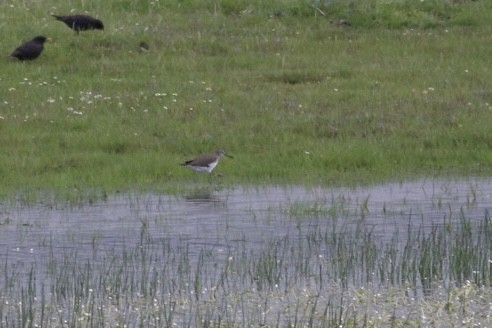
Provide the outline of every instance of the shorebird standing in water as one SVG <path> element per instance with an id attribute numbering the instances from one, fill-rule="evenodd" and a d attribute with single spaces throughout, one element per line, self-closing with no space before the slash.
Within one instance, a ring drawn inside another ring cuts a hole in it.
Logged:
<path id="1" fill-rule="evenodd" d="M 214 152 L 200 155 L 193 159 L 185 162 L 181 164 L 181 165 L 189 168 L 197 172 L 206 172 L 211 174 L 214 169 L 219 163 L 221 157 L 226 156 L 230 158 L 234 158 L 224 152 L 226 151 L 219 149 Z"/>

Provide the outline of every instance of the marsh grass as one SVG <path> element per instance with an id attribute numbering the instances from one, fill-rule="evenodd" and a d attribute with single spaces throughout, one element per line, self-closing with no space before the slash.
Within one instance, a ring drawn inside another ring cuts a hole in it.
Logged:
<path id="1" fill-rule="evenodd" d="M 24 63 L 2 59 L 0 85 L 0 126 L 3 151 L 0 158 L 1 197 L 8 197 L 21 190 L 35 193 L 47 188 L 63 194 L 91 189 L 101 193 L 134 189 L 175 188 L 184 181 L 193 181 L 193 174 L 177 165 L 188 157 L 221 147 L 235 154 L 236 160 L 223 162 L 217 169 L 229 183 L 287 183 L 354 184 L 426 175 L 453 174 L 490 174 L 490 145 L 491 103 L 488 41 L 491 33 L 488 21 L 492 9 L 489 1 L 308 1 L 255 1 L 233 0 L 205 3 L 201 1 L 123 1 L 99 2 L 50 0 L 41 2 L 2 1 L 0 19 L 3 32 L 2 51 L 6 55 L 22 42 L 40 33 L 51 37 L 42 55 L 34 62 Z M 82 33 L 78 36 L 48 15 L 54 13 L 89 12 L 106 22 L 107 30 Z M 350 27 L 337 27 L 339 18 L 350 20 Z M 143 41 L 151 47 L 143 53 L 138 45 Z"/>
<path id="2" fill-rule="evenodd" d="M 217 253 L 213 247 L 193 248 L 193 241 L 154 237 L 146 219 L 142 218 L 138 237 L 134 243 L 112 248 L 101 248 L 93 242 L 92 255 L 72 249 L 60 250 L 54 240 L 39 241 L 53 255 L 32 263 L 7 256 L 1 260 L 0 327 L 74 327 L 129 326 L 232 327 L 257 325 L 303 327 L 376 327 L 397 325 L 421 326 L 432 325 L 442 327 L 462 325 L 465 321 L 467 326 L 487 326 L 491 325 L 490 306 L 492 275 L 490 263 L 492 230 L 489 213 L 485 212 L 483 220 L 471 221 L 462 214 L 457 223 L 451 227 L 443 225 L 409 227 L 405 233 L 396 232 L 383 243 L 360 220 L 356 226 L 334 229 L 323 224 L 325 218 L 320 218 L 319 224 L 303 225 L 287 236 L 268 238 L 254 246 L 246 236 L 224 246 L 225 252 Z"/>

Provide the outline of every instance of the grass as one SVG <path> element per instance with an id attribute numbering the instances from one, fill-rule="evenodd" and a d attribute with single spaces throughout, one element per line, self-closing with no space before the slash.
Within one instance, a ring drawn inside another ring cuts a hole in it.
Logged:
<path id="1" fill-rule="evenodd" d="M 227 0 L 208 3 L 200 1 L 119 1 L 95 3 L 51 0 L 33 3 L 2 1 L 0 26 L 4 32 L 2 50 L 6 55 L 22 42 L 40 33 L 51 38 L 42 55 L 35 62 L 23 63 L 3 58 L 0 70 L 0 141 L 4 150 L 0 156 L 1 197 L 10 197 L 18 193 L 39 193 L 50 189 L 59 194 L 111 193 L 127 190 L 171 190 L 196 176 L 177 164 L 197 154 L 221 147 L 236 156 L 235 160 L 224 160 L 216 170 L 225 176 L 222 181 L 233 184 L 285 183 L 356 184 L 431 175 L 490 175 L 490 131 L 492 105 L 489 65 L 490 52 L 486 46 L 491 32 L 488 22 L 492 7 L 487 1 L 308 1 L 257 1 Z M 49 13 L 90 12 L 104 21 L 107 30 L 82 33 L 77 36 Z M 150 52 L 141 52 L 138 46 L 142 40 L 150 45 Z M 336 23 L 341 18 L 351 21 L 350 27 L 338 27 Z"/>

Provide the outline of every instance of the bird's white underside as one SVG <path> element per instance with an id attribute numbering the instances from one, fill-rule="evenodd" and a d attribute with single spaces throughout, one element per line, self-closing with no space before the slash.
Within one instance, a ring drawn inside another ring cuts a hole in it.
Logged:
<path id="1" fill-rule="evenodd" d="M 185 166 L 191 169 L 192 169 L 197 172 L 204 172 L 211 173 L 213 169 L 217 166 L 218 162 L 219 161 L 216 161 L 211 163 L 206 166 L 201 166 L 187 165 Z"/>

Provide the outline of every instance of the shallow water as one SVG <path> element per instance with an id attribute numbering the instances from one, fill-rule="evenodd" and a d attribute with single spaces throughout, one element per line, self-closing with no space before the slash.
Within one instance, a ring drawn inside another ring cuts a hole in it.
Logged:
<path id="1" fill-rule="evenodd" d="M 391 238 L 396 231 L 405 231 L 411 226 L 425 227 L 459 220 L 462 215 L 471 220 L 483 220 L 485 211 L 492 209 L 492 179 L 478 179 L 458 180 L 421 180 L 412 182 L 392 183 L 369 187 L 347 188 L 262 187 L 258 188 L 240 187 L 229 189 L 219 189 L 215 187 L 192 190 L 187 195 L 175 196 L 146 194 L 113 196 L 104 201 L 79 206 L 51 205 L 36 204 L 31 206 L 0 207 L 0 259 L 8 255 L 11 260 L 16 258 L 27 260 L 43 256 L 43 246 L 49 240 L 54 241 L 54 246 L 62 251 L 72 248 L 90 257 L 94 250 L 112 249 L 139 242 L 141 226 L 148 226 L 152 239 L 167 238 L 187 242 L 198 250 L 202 247 L 214 248 L 218 253 L 236 239 L 245 239 L 253 245 L 263 242 L 275 236 L 295 235 L 295 231 L 304 226 L 324 224 L 345 229 L 352 223 L 358 224 L 362 219 L 383 242 L 386 236 Z"/>
<path id="2" fill-rule="evenodd" d="M 329 250 L 332 244 L 338 247 L 348 244 L 385 248 L 395 242 L 403 247 L 412 232 L 424 235 L 431 233 L 435 227 L 457 227 L 464 218 L 471 223 L 484 221 L 492 207 L 492 179 L 470 178 L 450 180 L 423 180 L 354 188 L 334 188 L 285 186 L 221 188 L 217 186 L 193 189 L 182 195 L 129 194 L 112 196 L 103 201 L 75 206 L 46 204 L 0 206 L 0 266 L 5 268 L 6 274 L 0 275 L 0 285 L 4 287 L 12 276 L 26 277 L 16 281 L 18 288 L 12 288 L 12 295 L 24 289 L 31 272 L 35 272 L 37 282 L 58 285 L 62 271 L 52 267 L 61 265 L 76 266 L 86 263 L 104 273 L 108 266 L 108 259 L 123 261 L 129 250 L 149 250 L 151 257 L 144 253 L 141 265 L 138 260 L 125 260 L 138 271 L 137 278 L 131 271 L 125 277 L 144 281 L 147 269 L 165 272 L 165 277 L 193 293 L 205 293 L 223 284 L 222 277 L 234 272 L 241 280 L 224 288 L 223 304 L 215 304 L 216 294 L 208 295 L 208 304 L 214 299 L 214 310 L 221 316 L 228 314 L 234 323 L 247 312 L 256 319 L 257 305 L 268 304 L 257 294 L 251 295 L 255 305 L 245 306 L 231 314 L 230 307 L 243 299 L 228 299 L 229 295 L 242 295 L 244 289 L 260 292 L 267 286 L 281 286 L 285 291 L 279 299 L 287 296 L 287 291 L 304 290 L 309 300 L 315 295 L 328 295 L 333 288 L 326 289 L 324 281 L 343 282 L 339 287 L 343 289 L 348 286 L 376 288 L 385 281 L 378 273 L 358 274 L 365 270 L 367 258 L 347 261 L 349 280 L 334 271 L 347 264 L 326 258 L 336 255 L 337 250 Z M 181 319 L 173 319 L 174 324 L 183 325 L 198 308 L 198 296 L 190 308 L 180 309 Z M 289 319 L 283 301 L 270 306 L 270 312 Z M 192 288 L 194 271 L 200 273 L 203 284 L 202 292 Z M 162 294 L 182 294 L 170 285 L 161 287 Z M 262 274 L 274 279 L 265 284 L 254 276 Z M 425 281 L 415 285 L 417 295 L 422 292 Z M 301 301 L 291 294 L 289 300 L 294 304 Z M 262 273 L 239 273 L 245 268 Z M 358 236 L 369 239 L 367 243 L 359 243 Z M 174 267 L 186 264 L 188 269 L 182 271 Z M 378 267 L 388 266 L 383 256 Z M 367 274 L 380 277 L 368 282 Z M 72 274 L 85 270 L 82 266 L 74 269 Z M 183 283 L 179 275 L 187 275 L 187 281 Z M 262 263 L 267 266 L 266 273 L 260 270 Z M 160 248 L 173 249 L 159 253 Z M 326 297 L 325 304 L 333 302 Z"/>

